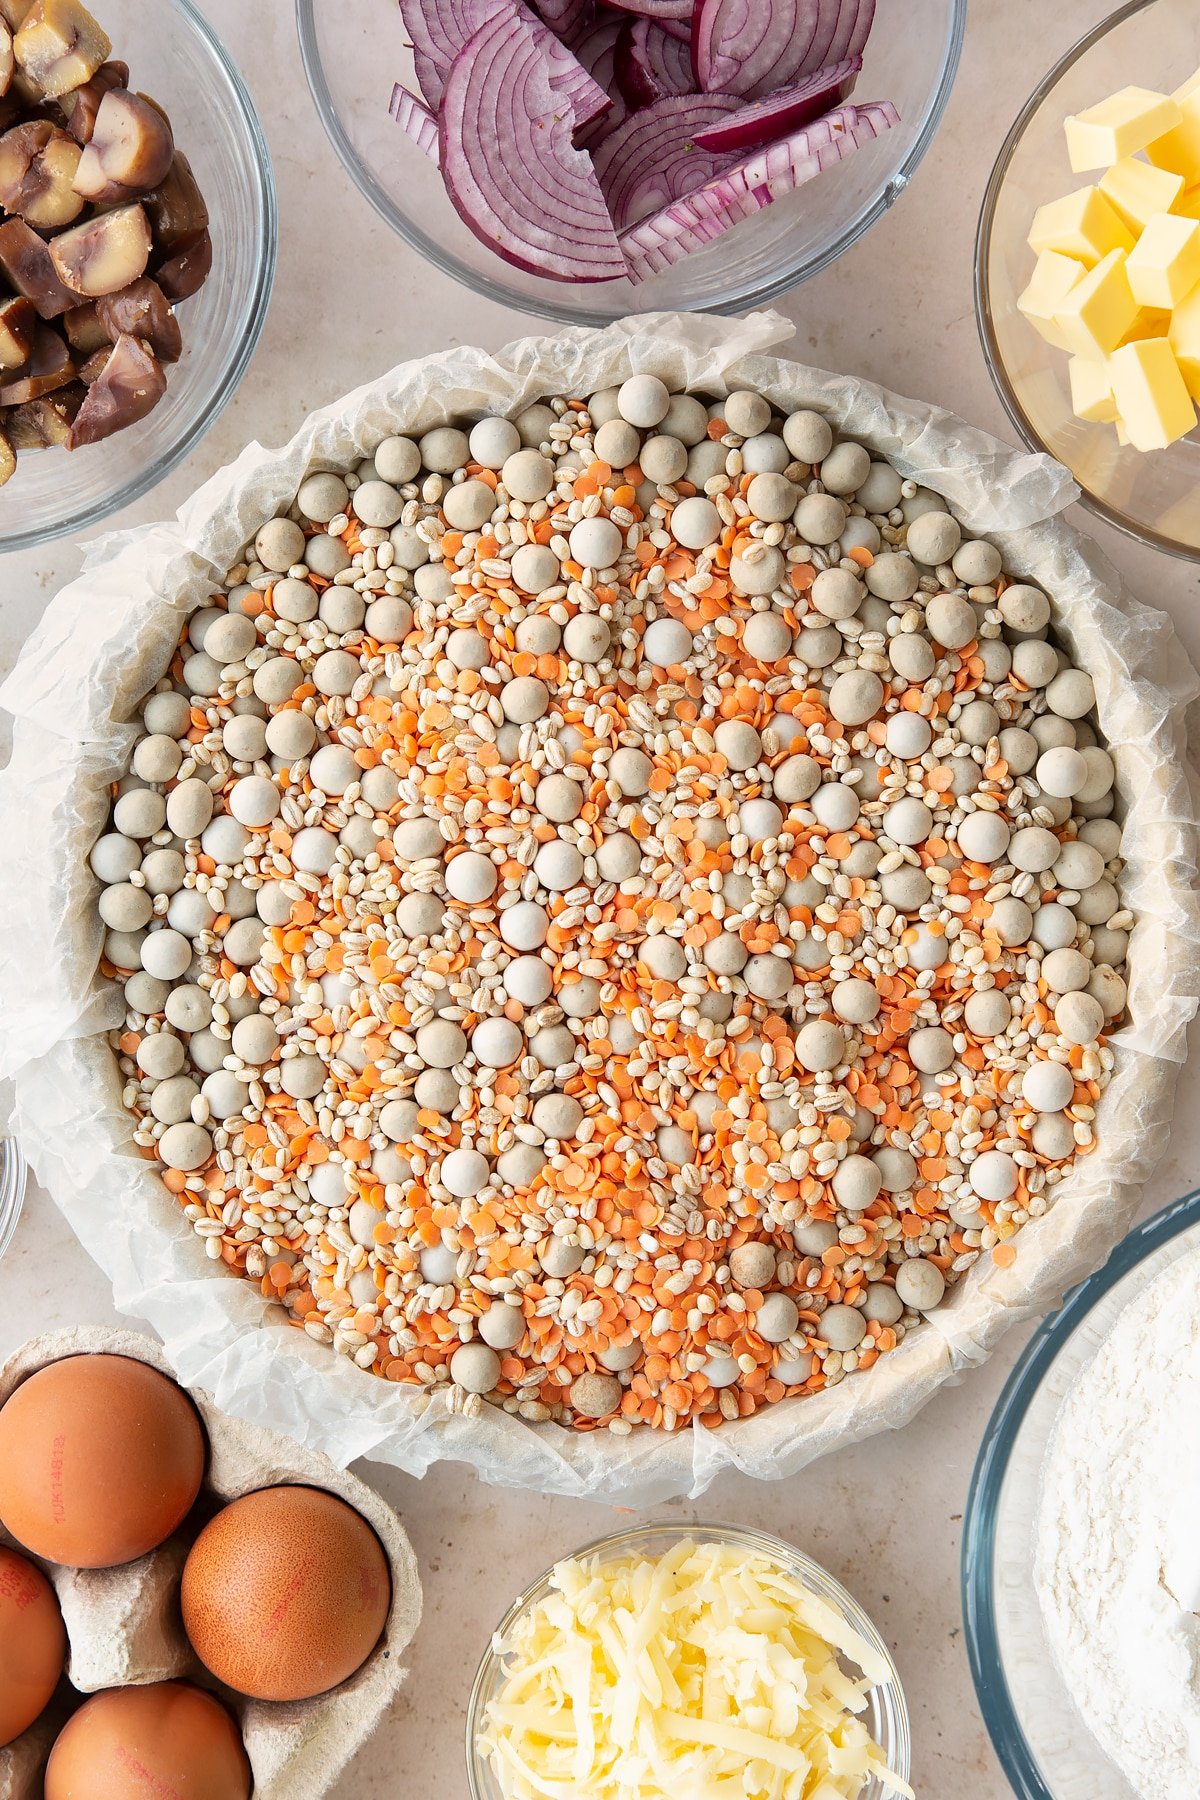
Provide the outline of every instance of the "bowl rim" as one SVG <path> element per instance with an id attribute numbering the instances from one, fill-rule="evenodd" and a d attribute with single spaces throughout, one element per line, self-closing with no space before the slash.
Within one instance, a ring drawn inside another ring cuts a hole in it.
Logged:
<path id="1" fill-rule="evenodd" d="M 174 471 L 202 442 L 238 388 L 263 331 L 274 283 L 278 254 L 278 202 L 272 162 L 264 130 L 243 75 L 220 35 L 193 0 L 167 0 L 201 41 L 226 82 L 231 110 L 250 149 L 249 172 L 258 194 L 259 227 L 254 285 L 248 297 L 246 323 L 230 348 L 223 372 L 207 407 L 165 451 L 128 479 L 124 485 L 43 524 L 0 531 L 0 555 L 26 550 L 75 532 L 83 532 L 138 501 Z"/>
<path id="2" fill-rule="evenodd" d="M 348 137 L 330 91 L 316 35 L 316 12 L 321 0 L 296 0 L 296 21 L 302 61 L 311 97 L 323 127 L 350 179 L 392 231 L 440 271 L 482 297 L 513 310 L 575 326 L 606 327 L 625 312 L 640 310 L 635 302 L 617 312 L 611 307 L 568 307 L 547 294 L 524 295 L 501 279 L 475 273 L 399 213 Z M 966 28 L 968 0 L 948 0 L 949 16 L 939 73 L 925 119 L 911 147 L 871 201 L 865 203 L 841 232 L 802 268 L 794 262 L 757 287 L 680 310 L 734 316 L 776 300 L 831 265 L 863 236 L 905 191 L 937 133 L 957 77 Z M 542 288 L 578 293 L 581 284 L 541 283 Z"/>
<path id="3" fill-rule="evenodd" d="M 1057 1800 L 1045 1780 L 1024 1731 L 1009 1688 L 997 1632 L 994 1593 L 995 1532 L 1004 1480 L 1029 1409 L 1056 1358 L 1096 1305 L 1145 1260 L 1200 1221 L 1200 1190 L 1195 1188 L 1133 1228 L 1098 1271 L 1068 1292 L 1060 1309 L 1042 1321 L 1020 1355 L 999 1396 L 984 1433 L 973 1470 L 963 1517 L 960 1578 L 965 1641 L 976 1699 L 994 1751 L 1018 1800 Z"/>
<path id="4" fill-rule="evenodd" d="M 28 1181 L 28 1167 L 16 1137 L 8 1136 L 0 1138 L 0 1259 L 10 1246 L 22 1212 Z"/>
<path id="5" fill-rule="evenodd" d="M 471 1800 L 490 1800 L 481 1782 L 483 1763 L 477 1744 L 485 1687 L 502 1657 L 494 1647 L 496 1640 L 505 1636 L 522 1613 L 547 1590 L 558 1564 L 600 1554 L 611 1556 L 658 1538 L 742 1545 L 772 1558 L 807 1584 L 823 1586 L 853 1626 L 885 1662 L 889 1672 L 887 1682 L 871 1686 L 890 1690 L 897 1740 L 888 1753 L 894 1771 L 904 1782 L 911 1780 L 912 1730 L 906 1695 L 894 1655 L 871 1615 L 832 1573 L 796 1545 L 766 1530 L 719 1521 L 668 1521 L 647 1521 L 596 1538 L 552 1562 L 509 1606 L 490 1635 L 476 1671 L 465 1712 L 465 1751 Z M 882 1800 L 888 1800 L 895 1790 L 889 1787 Z"/>
<path id="6" fill-rule="evenodd" d="M 974 252 L 974 302 L 978 332 L 991 379 L 1009 419 L 1027 449 L 1054 456 L 1031 423 L 1010 380 L 994 325 L 988 274 L 989 257 L 999 195 L 1030 120 L 1072 66 L 1119 25 L 1155 4 L 1158 0 L 1128 0 L 1081 37 L 1057 60 L 1026 101 L 1006 136 L 987 182 L 977 224 Z M 1189 546 L 1138 523 L 1092 493 L 1069 465 L 1065 465 L 1079 489 L 1082 505 L 1127 537 L 1184 561 L 1200 563 L 1200 546 Z"/>

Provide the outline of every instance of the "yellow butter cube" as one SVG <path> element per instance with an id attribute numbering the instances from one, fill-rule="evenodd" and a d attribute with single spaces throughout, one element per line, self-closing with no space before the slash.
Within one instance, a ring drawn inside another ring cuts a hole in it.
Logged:
<path id="1" fill-rule="evenodd" d="M 1116 422 L 1118 415 L 1106 366 L 1102 360 L 1077 355 L 1071 358 L 1068 367 L 1073 408 L 1077 417 L 1088 422 L 1107 423 Z"/>
<path id="2" fill-rule="evenodd" d="M 1171 309 L 1200 281 L 1200 222 L 1161 212 L 1150 220 L 1127 260 L 1128 281 L 1134 297 L 1141 306 Z"/>
<path id="3" fill-rule="evenodd" d="M 1099 183 L 1099 188 L 1128 227 L 1139 234 L 1154 214 L 1169 211 L 1184 190 L 1184 177 L 1170 170 L 1157 168 L 1135 157 L 1122 159 L 1107 170 Z"/>
<path id="4" fill-rule="evenodd" d="M 1200 404 L 1200 284 L 1179 305 L 1172 316 L 1168 336 L 1186 385 L 1193 399 Z"/>
<path id="5" fill-rule="evenodd" d="M 1055 324 L 1054 315 L 1071 289 L 1087 272 L 1085 264 L 1077 259 L 1065 256 L 1053 251 L 1046 251 L 1039 256 L 1030 282 L 1017 301 L 1018 308 L 1048 342 L 1062 349 L 1070 348 L 1069 342 Z"/>
<path id="6" fill-rule="evenodd" d="M 1138 310 L 1126 272 L 1126 256 L 1115 249 L 1072 286 L 1056 312 L 1054 322 L 1069 348 L 1083 356 L 1105 356 L 1118 346 L 1136 318 Z"/>
<path id="7" fill-rule="evenodd" d="M 1122 337 L 1121 342 L 1126 343 L 1147 338 L 1164 337 L 1168 335 L 1172 314 L 1169 310 L 1152 308 L 1140 308 L 1132 323 Z"/>
<path id="8" fill-rule="evenodd" d="M 1195 187 L 1184 191 L 1178 196 L 1170 209 L 1175 215 L 1195 219 L 1200 219 L 1200 187 Z"/>
<path id="9" fill-rule="evenodd" d="M 1200 70 L 1176 91 L 1173 97 L 1180 110 L 1180 123 L 1146 145 L 1146 154 L 1154 165 L 1181 173 L 1190 187 L 1200 181 Z"/>
<path id="10" fill-rule="evenodd" d="M 1109 360 L 1108 371 L 1116 406 L 1134 447 L 1141 451 L 1160 450 L 1188 434 L 1196 425 L 1196 411 L 1171 345 L 1166 338 L 1141 340 L 1119 348 Z"/>
<path id="11" fill-rule="evenodd" d="M 1080 189 L 1042 206 L 1035 214 L 1028 241 L 1034 252 L 1054 251 L 1081 261 L 1090 268 L 1115 249 L 1130 252 L 1134 246 L 1134 236 L 1107 199 L 1095 186 Z"/>
<path id="12" fill-rule="evenodd" d="M 1182 113 L 1179 104 L 1173 97 L 1135 86 L 1130 86 L 1065 121 L 1068 155 L 1072 169 L 1077 172 L 1108 167 L 1159 140 L 1182 123 Z"/>

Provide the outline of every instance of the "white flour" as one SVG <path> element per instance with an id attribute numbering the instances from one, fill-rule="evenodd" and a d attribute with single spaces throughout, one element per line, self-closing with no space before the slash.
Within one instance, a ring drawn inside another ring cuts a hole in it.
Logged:
<path id="1" fill-rule="evenodd" d="M 1049 1449 L 1040 1504 L 1035 1579 L 1048 1637 L 1081 1715 L 1141 1800 L 1181 1800 L 1200 1793 L 1200 1366 L 1200 1253 L 1188 1252 L 1127 1306 L 1066 1399 Z"/>

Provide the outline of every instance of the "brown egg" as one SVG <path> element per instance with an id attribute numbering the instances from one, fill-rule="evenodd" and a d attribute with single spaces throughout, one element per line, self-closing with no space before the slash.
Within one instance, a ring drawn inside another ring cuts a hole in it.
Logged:
<path id="1" fill-rule="evenodd" d="M 38 1718 L 53 1694 L 64 1666 L 67 1640 L 54 1589 L 39 1568 L 7 1547 L 0 1547 L 0 1747 L 11 1742 Z"/>
<path id="2" fill-rule="evenodd" d="M 82 1355 L 48 1365 L 21 1383 L 0 1411 L 0 1520 L 20 1543 L 47 1560 L 66 1566 L 101 1569 L 129 1562 L 159 1545 L 183 1522 L 197 1495 L 204 1470 L 205 1442 L 198 1414 L 181 1388 L 140 1361 L 113 1355 Z"/>
<path id="3" fill-rule="evenodd" d="M 237 1725 L 223 1705 L 210 1694 L 186 1681 L 171 1681 L 144 1686 L 108 1690 L 95 1695 L 75 1713 L 55 1742 L 45 1774 L 44 1800 L 145 1800 L 151 1796 L 180 1800 L 248 1800 L 252 1777 Z"/>
<path id="4" fill-rule="evenodd" d="M 274 1702 L 312 1697 L 340 1684 L 362 1665 L 380 1638 L 390 1608 L 391 1582 L 387 1558 L 373 1530 L 359 1514 L 334 1495 L 301 1485 L 259 1490 L 229 1504 L 208 1524 L 193 1546 L 184 1568 L 181 1599 L 185 1628 L 198 1657 L 218 1678 L 240 1693 Z"/>

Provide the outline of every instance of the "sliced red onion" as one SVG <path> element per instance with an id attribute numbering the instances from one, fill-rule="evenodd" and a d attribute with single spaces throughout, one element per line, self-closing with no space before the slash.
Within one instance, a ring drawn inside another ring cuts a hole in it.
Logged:
<path id="1" fill-rule="evenodd" d="M 693 10 L 693 0 L 605 0 L 605 3 L 620 11 L 648 17 L 661 24 L 670 22 L 691 24 Z"/>
<path id="2" fill-rule="evenodd" d="M 592 77 L 566 45 L 531 16 L 531 22 L 540 50 L 546 60 L 550 84 L 567 102 L 571 109 L 574 129 L 582 131 L 611 112 L 613 103 L 609 93 Z"/>
<path id="3" fill-rule="evenodd" d="M 631 280 L 643 280 L 713 242 L 731 227 L 810 180 L 898 123 L 899 115 L 890 101 L 843 107 L 782 140 L 763 147 L 657 213 L 626 230 L 619 239 L 628 261 Z"/>
<path id="4" fill-rule="evenodd" d="M 829 60 L 833 61 L 861 54 L 867 43 L 874 21 L 876 9 L 876 0 L 857 0 L 854 8 L 847 7 L 843 13 L 842 28 L 836 32 L 829 53 Z"/>
<path id="5" fill-rule="evenodd" d="M 803 73 L 823 67 L 829 62 L 831 49 L 836 38 L 844 30 L 847 16 L 857 12 L 858 0 L 844 0 L 840 5 L 827 4 L 817 7 L 811 39 L 803 56 L 798 72 Z"/>
<path id="6" fill-rule="evenodd" d="M 697 0 L 692 22 L 692 52 L 700 88 L 759 98 L 830 62 L 840 60 L 862 47 L 840 48 L 856 39 L 863 0 Z"/>
<path id="7" fill-rule="evenodd" d="M 391 115 L 418 147 L 436 166 L 439 162 L 438 127 L 436 115 L 416 96 L 397 82 L 393 88 L 389 110 Z"/>
<path id="8" fill-rule="evenodd" d="M 457 55 L 447 76 L 439 118 L 440 163 L 450 198 L 466 224 L 480 240 L 513 265 L 550 280 L 590 282 L 621 278 L 627 270 L 590 158 L 571 144 L 572 119 L 565 114 L 537 35 L 511 9 L 503 9 L 490 18 Z"/>
<path id="9" fill-rule="evenodd" d="M 595 0 L 536 0 L 537 10 L 546 25 L 557 35 L 568 43 L 574 38 L 583 34 L 595 21 Z"/>
<path id="10" fill-rule="evenodd" d="M 665 32 L 662 27 L 647 17 L 627 19 L 618 36 L 614 61 L 615 78 L 622 97 L 630 108 L 636 110 L 670 95 L 685 95 L 697 91 L 689 47 Z"/>
<path id="11" fill-rule="evenodd" d="M 690 46 L 692 30 L 693 0 L 605 0 L 606 4 L 622 13 L 649 18 L 661 27 L 664 32 Z"/>
<path id="12" fill-rule="evenodd" d="M 746 150 L 793 133 L 847 99 L 854 86 L 862 65 L 861 57 L 855 56 L 804 77 L 796 84 L 739 108 L 727 117 L 719 118 L 696 132 L 696 143 L 699 148 L 727 153 Z"/>
<path id="13" fill-rule="evenodd" d="M 576 142 L 591 149 L 628 117 L 629 110 L 615 82 L 615 54 L 618 41 L 625 22 L 622 17 L 609 13 L 573 46 L 574 55 L 600 89 L 610 96 L 611 102 L 609 110 L 582 129 L 576 128 Z"/>
<path id="14" fill-rule="evenodd" d="M 694 142 L 697 129 L 736 110 L 736 102 L 718 95 L 668 96 L 631 115 L 594 153 L 595 170 L 618 233 L 703 184 L 735 160 L 730 155 L 697 149 Z"/>
<path id="15" fill-rule="evenodd" d="M 440 103 L 446 73 L 458 52 L 479 27 L 485 14 L 485 0 L 399 0 L 401 15 L 413 49 L 417 77 L 426 102 L 435 109 Z"/>
<path id="16" fill-rule="evenodd" d="M 595 82 L 566 45 L 520 0 L 401 0 L 401 13 L 413 44 L 415 66 L 424 97 L 433 109 L 440 105 L 449 68 L 468 41 L 486 24 L 496 19 L 517 18 L 531 30 L 549 67 L 551 84 L 561 93 L 572 110 L 577 127 L 583 127 L 610 110 L 612 103 L 604 87 Z"/>

